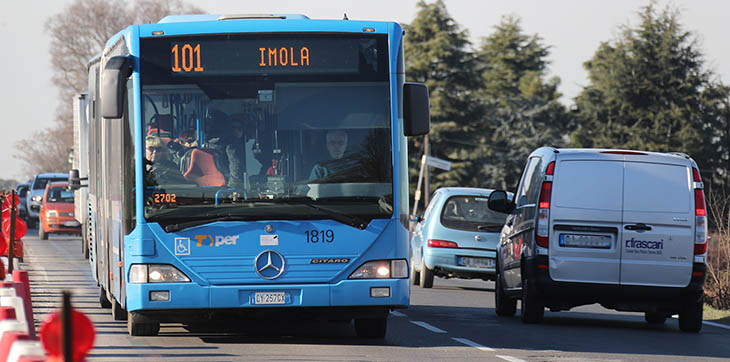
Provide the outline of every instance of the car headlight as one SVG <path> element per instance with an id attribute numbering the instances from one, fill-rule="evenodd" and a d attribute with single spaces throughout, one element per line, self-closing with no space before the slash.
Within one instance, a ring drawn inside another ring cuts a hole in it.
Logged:
<path id="1" fill-rule="evenodd" d="M 36 195 L 31 198 L 31 200 L 37 203 L 40 203 L 42 200 L 43 196 L 41 195 Z"/>
<path id="2" fill-rule="evenodd" d="M 408 267 L 405 259 L 396 259 L 394 260 L 384 260 L 370 261 L 365 263 L 356 269 L 349 277 L 349 279 L 375 279 L 398 278 L 408 278 Z"/>
<path id="3" fill-rule="evenodd" d="M 129 276 L 130 283 L 135 283 L 139 284 L 144 283 L 166 283 L 189 282 L 191 281 L 183 272 L 171 265 L 161 264 L 135 264 L 130 267 Z"/>
<path id="4" fill-rule="evenodd" d="M 56 210 L 48 210 L 47 212 L 46 210 L 45 216 L 48 218 L 54 218 L 58 216 L 58 214 Z"/>

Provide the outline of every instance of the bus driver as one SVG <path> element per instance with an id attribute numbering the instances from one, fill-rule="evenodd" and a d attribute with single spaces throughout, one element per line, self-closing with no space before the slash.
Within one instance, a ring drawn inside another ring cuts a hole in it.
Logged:
<path id="1" fill-rule="evenodd" d="M 313 168 L 310 175 L 310 180 L 325 178 L 334 172 L 331 165 L 335 163 L 334 161 L 342 159 L 346 151 L 348 143 L 348 134 L 343 130 L 331 130 L 326 133 L 326 145 L 330 159 L 329 161 L 318 162 Z"/>

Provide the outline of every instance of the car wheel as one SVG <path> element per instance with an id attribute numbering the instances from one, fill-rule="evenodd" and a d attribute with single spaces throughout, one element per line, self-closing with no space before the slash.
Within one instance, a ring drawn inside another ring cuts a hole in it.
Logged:
<path id="1" fill-rule="evenodd" d="M 380 339 L 384 338 L 386 333 L 387 327 L 387 317 L 383 317 L 379 318 L 371 318 L 355 319 L 354 324 L 357 337 L 361 338 L 376 339 Z"/>
<path id="2" fill-rule="evenodd" d="M 158 336 L 160 328 L 160 323 L 151 319 L 141 315 L 135 312 L 128 312 L 127 321 L 127 327 L 129 335 L 134 336 Z"/>
<path id="3" fill-rule="evenodd" d="M 412 285 L 417 286 L 420 284 L 420 272 L 416 271 L 414 265 L 413 259 L 411 256 L 410 265 L 411 277 L 411 281 Z"/>
<path id="4" fill-rule="evenodd" d="M 106 293 L 104 289 L 100 287 L 99 300 L 101 308 L 111 308 L 112 305 L 108 298 L 107 299 Z"/>
<path id="5" fill-rule="evenodd" d="M 534 289 L 528 279 L 524 279 L 522 285 L 521 315 L 521 318 L 524 323 L 532 324 L 541 322 L 544 315 L 544 305 L 537 295 Z"/>
<path id="6" fill-rule="evenodd" d="M 692 302 L 685 305 L 683 307 L 679 314 L 679 326 L 681 331 L 685 332 L 696 333 L 700 331 L 702 326 L 703 314 L 703 301 L 701 300 L 696 302 Z"/>
<path id="7" fill-rule="evenodd" d="M 39 225 L 38 231 L 38 235 L 41 240 L 48 240 L 48 233 L 46 233 L 42 225 Z"/>
<path id="8" fill-rule="evenodd" d="M 498 316 L 513 316 L 516 312 L 516 307 L 517 303 L 516 299 L 507 297 L 504 292 L 504 287 L 501 281 L 501 275 L 497 274 L 495 281 L 495 289 L 494 293 L 495 299 L 495 311 Z"/>
<path id="9" fill-rule="evenodd" d="M 652 324 L 664 324 L 667 318 L 666 314 L 657 312 L 645 312 L 645 319 L 647 323 Z"/>
<path id="10" fill-rule="evenodd" d="M 434 271 L 430 269 L 428 269 L 425 263 L 423 256 L 422 257 L 421 263 L 420 280 L 420 284 L 422 288 L 432 288 L 434 279 Z"/>

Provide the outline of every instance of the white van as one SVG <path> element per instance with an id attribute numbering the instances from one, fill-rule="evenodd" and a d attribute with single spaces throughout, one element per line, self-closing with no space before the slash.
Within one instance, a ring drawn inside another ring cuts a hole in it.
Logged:
<path id="1" fill-rule="evenodd" d="M 529 157 L 513 201 L 508 200 L 505 192 L 492 192 L 488 205 L 494 210 L 510 214 L 502 231 L 497 253 L 497 273 L 495 293 L 497 315 L 515 315 L 516 301 L 521 300 L 521 317 L 527 323 L 541 322 L 545 307 L 553 311 L 567 310 L 580 305 L 599 303 L 606 308 L 622 311 L 644 312 L 648 323 L 663 323 L 667 317 L 678 314 L 680 330 L 697 333 L 702 326 L 703 290 L 706 268 L 707 226 L 703 186 L 696 162 L 685 154 L 593 149 L 559 149 L 544 147 L 534 151 Z"/>

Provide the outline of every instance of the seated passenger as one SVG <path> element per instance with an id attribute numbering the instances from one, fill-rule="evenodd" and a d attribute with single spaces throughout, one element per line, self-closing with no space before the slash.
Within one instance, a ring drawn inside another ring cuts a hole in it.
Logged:
<path id="1" fill-rule="evenodd" d="M 149 178 L 147 183 L 150 185 L 159 185 L 172 184 L 187 183 L 182 175 L 178 166 L 171 160 L 171 156 L 165 144 L 160 137 L 150 135 L 145 138 L 146 152 L 145 151 L 146 165 L 146 171 L 148 171 Z"/>

